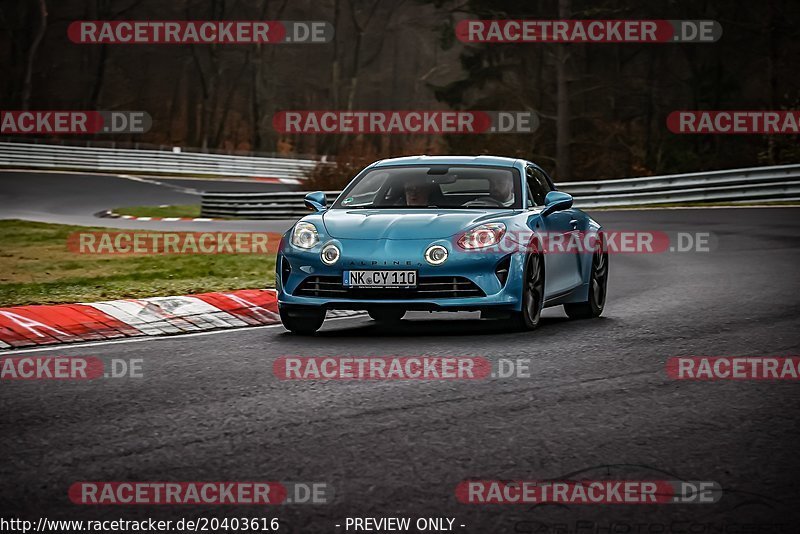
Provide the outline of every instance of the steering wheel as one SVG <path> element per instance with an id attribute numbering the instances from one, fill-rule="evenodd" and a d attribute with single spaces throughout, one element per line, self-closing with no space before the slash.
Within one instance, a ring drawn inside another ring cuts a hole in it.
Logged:
<path id="1" fill-rule="evenodd" d="M 484 206 L 489 207 L 503 207 L 503 203 L 495 198 L 487 196 L 469 201 L 462 206 L 467 207 L 480 207 Z"/>

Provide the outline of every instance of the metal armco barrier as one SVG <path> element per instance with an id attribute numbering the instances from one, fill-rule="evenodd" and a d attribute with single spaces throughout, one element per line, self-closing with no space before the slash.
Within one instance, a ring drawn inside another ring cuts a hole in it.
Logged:
<path id="1" fill-rule="evenodd" d="M 611 180 L 559 183 L 557 188 L 575 196 L 575 206 L 582 208 L 615 207 L 660 204 L 679 204 L 713 202 L 737 203 L 759 201 L 800 200 L 800 165 L 785 165 L 687 174 Z M 279 193 L 205 193 L 202 199 L 202 216 L 260 219 L 286 219 L 297 218 L 309 213 L 302 202 L 306 192 L 283 192 Z M 339 195 L 340 191 L 326 191 L 329 204 Z"/>
<path id="2" fill-rule="evenodd" d="M 173 175 L 273 178 L 283 179 L 290 183 L 299 183 L 318 162 L 310 159 L 268 158 L 222 155 L 218 154 L 106 148 L 30 144 L 0 142 L 0 167 L 13 168 L 75 170 Z"/>
<path id="3" fill-rule="evenodd" d="M 260 219 L 286 219 L 302 217 L 310 212 L 304 205 L 304 197 L 308 191 L 293 192 L 249 193 L 221 193 L 207 192 L 202 195 L 202 217 L 218 217 Z M 329 204 L 339 195 L 340 191 L 325 191 Z"/>

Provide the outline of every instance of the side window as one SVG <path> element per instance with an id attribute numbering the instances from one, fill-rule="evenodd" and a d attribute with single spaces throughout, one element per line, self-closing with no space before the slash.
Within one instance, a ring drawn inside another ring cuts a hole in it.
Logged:
<path id="1" fill-rule="evenodd" d="M 526 167 L 526 180 L 529 193 L 529 201 L 532 205 L 539 206 L 544 206 L 547 193 L 551 190 L 550 185 L 543 173 L 537 169 L 530 167 Z"/>

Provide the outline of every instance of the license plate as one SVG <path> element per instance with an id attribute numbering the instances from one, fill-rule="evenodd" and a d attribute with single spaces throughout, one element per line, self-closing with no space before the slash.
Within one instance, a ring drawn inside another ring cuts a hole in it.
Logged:
<path id="1" fill-rule="evenodd" d="M 416 271 L 406 270 L 354 270 L 343 272 L 343 285 L 347 287 L 364 288 L 411 288 L 416 287 Z"/>

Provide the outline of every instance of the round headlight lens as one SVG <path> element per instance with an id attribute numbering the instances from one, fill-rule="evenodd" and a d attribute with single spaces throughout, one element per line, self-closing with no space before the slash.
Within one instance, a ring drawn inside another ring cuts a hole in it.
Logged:
<path id="1" fill-rule="evenodd" d="M 305 249 L 311 249 L 319 242 L 319 236 L 315 226 L 313 224 L 305 222 L 298 222 L 294 228 L 291 241 L 294 246 Z"/>
<path id="2" fill-rule="evenodd" d="M 448 252 L 446 248 L 440 245 L 433 245 L 426 250 L 425 254 L 425 258 L 427 262 L 433 265 L 439 265 L 445 262 L 448 256 Z"/>
<path id="3" fill-rule="evenodd" d="M 323 249 L 321 253 L 321 261 L 327 265 L 331 265 L 337 262 L 340 257 L 340 253 L 339 248 L 332 244 L 327 244 Z"/>

